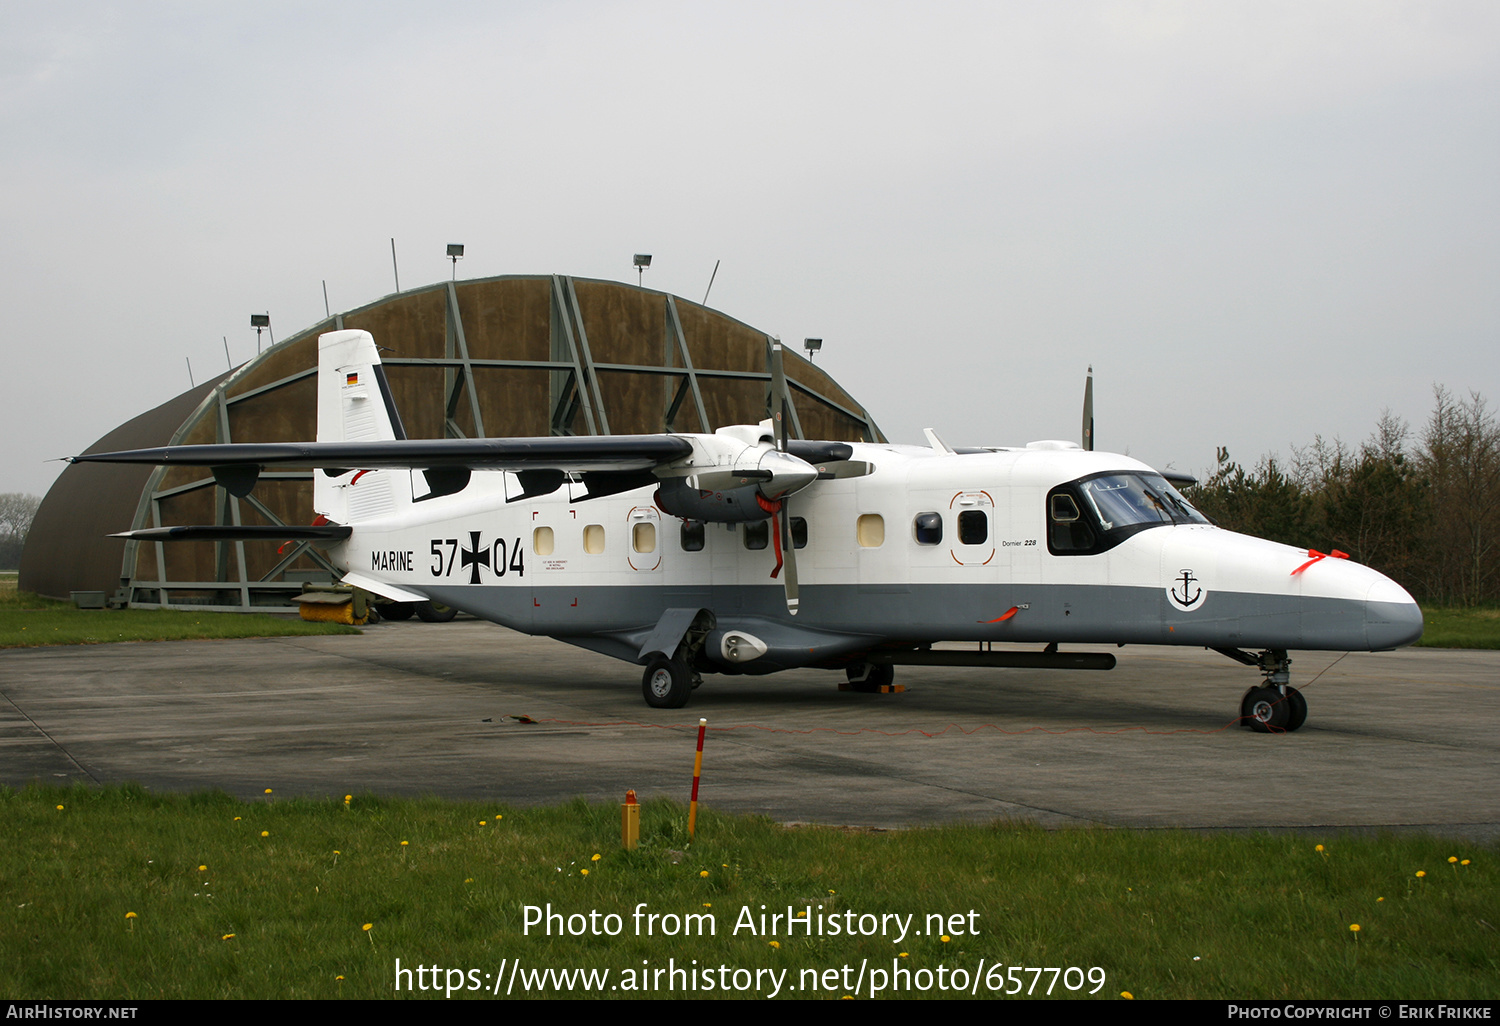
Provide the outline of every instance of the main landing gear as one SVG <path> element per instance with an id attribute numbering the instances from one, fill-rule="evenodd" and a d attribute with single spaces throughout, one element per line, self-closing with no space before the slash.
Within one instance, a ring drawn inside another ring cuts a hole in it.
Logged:
<path id="1" fill-rule="evenodd" d="M 1308 711 L 1306 700 L 1300 692 L 1289 684 L 1290 660 L 1285 650 L 1265 650 L 1255 657 L 1239 649 L 1214 649 L 1228 657 L 1244 664 L 1257 666 L 1264 678 L 1262 685 L 1249 688 L 1242 698 L 1240 713 L 1240 725 L 1261 733 L 1279 733 L 1295 731 L 1305 723 Z"/>
<path id="2" fill-rule="evenodd" d="M 850 690 L 863 693 L 880 693 L 892 686 L 894 679 L 894 667 L 889 664 L 873 664 L 860 662 L 846 667 L 846 676 Z"/>
<path id="3" fill-rule="evenodd" d="M 659 655 L 648 664 L 643 676 L 642 687 L 644 701 L 653 708 L 680 708 L 686 705 L 693 690 L 701 684 L 702 677 L 679 658 L 669 659 Z"/>

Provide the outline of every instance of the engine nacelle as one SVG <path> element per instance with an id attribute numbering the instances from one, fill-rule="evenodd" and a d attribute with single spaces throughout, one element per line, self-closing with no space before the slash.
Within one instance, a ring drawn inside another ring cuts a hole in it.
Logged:
<path id="1" fill-rule="evenodd" d="M 656 503 L 664 512 L 683 519 L 717 523 L 753 522 L 768 519 L 772 514 L 762 508 L 757 500 L 760 484 L 756 482 L 728 489 L 713 491 L 698 489 L 686 477 L 662 481 L 656 495 Z"/>

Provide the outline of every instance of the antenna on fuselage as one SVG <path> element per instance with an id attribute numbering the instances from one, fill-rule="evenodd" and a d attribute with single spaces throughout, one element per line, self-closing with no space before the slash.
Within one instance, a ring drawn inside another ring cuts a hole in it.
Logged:
<path id="1" fill-rule="evenodd" d="M 1082 425 L 1082 448 L 1087 451 L 1092 451 L 1094 447 L 1093 376 L 1091 364 L 1088 368 L 1083 404 Z"/>

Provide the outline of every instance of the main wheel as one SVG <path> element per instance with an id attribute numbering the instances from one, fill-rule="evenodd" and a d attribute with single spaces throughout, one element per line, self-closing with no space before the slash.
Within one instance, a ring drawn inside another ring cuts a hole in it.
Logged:
<path id="1" fill-rule="evenodd" d="M 693 687 L 692 676 L 688 668 L 679 661 L 657 657 L 647 666 L 642 683 L 643 696 L 647 704 L 654 708 L 681 708 L 687 704 Z"/>
<path id="2" fill-rule="evenodd" d="M 411 602 L 391 602 L 378 607 L 383 618 L 392 621 L 402 621 L 411 619 L 416 611 L 416 604 Z"/>
<path id="3" fill-rule="evenodd" d="M 422 621 L 430 623 L 447 623 L 455 618 L 457 610 L 451 607 L 432 602 L 422 602 L 416 606 L 416 614 Z"/>
<path id="4" fill-rule="evenodd" d="M 859 663 L 846 668 L 846 676 L 855 691 L 863 693 L 879 693 L 882 687 L 889 687 L 894 681 L 894 667 L 889 664 L 869 664 Z"/>
<path id="5" fill-rule="evenodd" d="M 1289 732 L 1298 730 L 1306 721 L 1308 709 L 1305 697 L 1295 688 L 1288 686 L 1286 690 L 1286 703 L 1288 707 L 1288 716 L 1285 730 Z"/>
<path id="6" fill-rule="evenodd" d="M 1255 688 L 1246 696 L 1245 703 L 1248 707 L 1249 724 L 1253 730 L 1264 733 L 1285 732 L 1291 715 L 1291 702 L 1275 687 L 1265 686 Z"/>

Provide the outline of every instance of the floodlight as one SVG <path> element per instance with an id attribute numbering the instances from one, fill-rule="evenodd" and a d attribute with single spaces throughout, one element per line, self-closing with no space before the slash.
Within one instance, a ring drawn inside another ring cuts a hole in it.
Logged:
<path id="1" fill-rule="evenodd" d="M 257 336 L 257 354 L 261 353 L 261 337 L 263 331 L 269 331 L 270 323 L 269 313 L 263 314 L 250 314 L 250 320 L 251 326 L 256 330 Z M 274 335 L 271 342 L 274 346 Z M 226 355 L 227 353 L 227 338 L 226 340 Z"/>
<path id="2" fill-rule="evenodd" d="M 634 255 L 633 262 L 638 271 L 638 286 L 643 282 L 643 270 L 651 266 L 652 258 L 652 254 L 642 254 L 638 253 Z"/>
<path id="3" fill-rule="evenodd" d="M 823 342 L 822 338 L 804 338 L 804 347 L 808 355 L 810 362 L 815 354 L 821 350 Z"/>
<path id="4" fill-rule="evenodd" d="M 452 276 L 456 281 L 456 261 L 464 256 L 464 244 L 448 244 L 446 248 L 446 254 L 452 262 L 453 271 Z"/>

